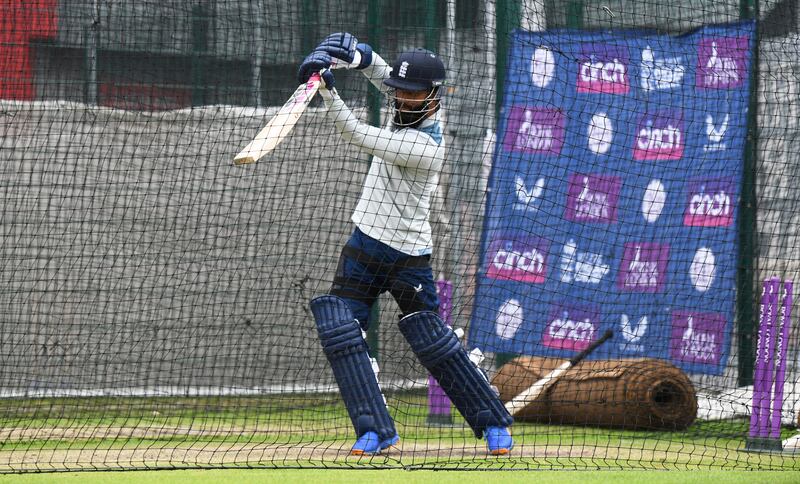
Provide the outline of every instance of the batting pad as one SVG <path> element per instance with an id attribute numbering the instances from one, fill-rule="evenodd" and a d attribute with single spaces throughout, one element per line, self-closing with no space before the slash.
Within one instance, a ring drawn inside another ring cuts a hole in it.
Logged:
<path id="1" fill-rule="evenodd" d="M 486 427 L 507 427 L 513 423 L 513 419 L 507 411 L 483 374 L 471 361 L 451 328 L 446 326 L 438 314 L 428 311 L 421 311 L 410 315 L 400 320 L 399 325 L 400 330 L 421 362 L 435 378 L 475 433 L 476 437 L 481 438 Z"/>
<path id="2" fill-rule="evenodd" d="M 332 369 L 357 437 L 369 431 L 376 432 L 381 441 L 393 438 L 396 434 L 394 424 L 389 414 L 371 364 L 368 352 L 368 347 L 362 336 L 361 327 L 354 318 L 350 309 L 344 300 L 336 296 L 324 295 L 313 299 L 309 304 L 315 319 L 322 347 Z"/>

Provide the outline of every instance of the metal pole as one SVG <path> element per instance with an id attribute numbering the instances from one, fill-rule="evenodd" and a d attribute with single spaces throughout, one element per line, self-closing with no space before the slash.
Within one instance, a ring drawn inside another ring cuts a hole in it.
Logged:
<path id="1" fill-rule="evenodd" d="M 496 120 L 499 120 L 502 114 L 505 77 L 509 52 L 511 31 L 521 26 L 520 4 L 518 0 L 510 0 L 506 2 L 500 1 L 497 5 L 497 44 L 496 67 Z M 497 369 L 516 355 L 503 353 L 498 353 L 495 357 L 495 366 Z"/>
<path id="2" fill-rule="evenodd" d="M 425 5 L 425 10 L 426 14 L 425 19 L 425 48 L 435 52 L 438 48 L 439 40 L 439 32 L 436 25 L 437 11 L 437 0 L 428 0 Z"/>
<path id="3" fill-rule="evenodd" d="M 99 0 L 94 0 L 91 23 L 86 30 L 85 34 L 86 50 L 86 76 L 87 78 L 85 91 L 85 99 L 87 104 L 96 105 L 98 102 L 98 85 L 97 81 L 98 59 L 99 29 L 100 18 L 99 7 Z"/>
<path id="4" fill-rule="evenodd" d="M 584 19 L 585 5 L 583 0 L 572 0 L 567 3 L 566 8 L 566 22 L 568 28 L 578 29 L 582 29 L 584 25 Z"/>
<path id="5" fill-rule="evenodd" d="M 206 100 L 206 56 L 208 44 L 208 14 L 206 9 L 201 4 L 197 4 L 192 9 L 192 46 L 191 69 L 192 95 L 192 105 L 197 106 L 205 104 Z"/>
<path id="6" fill-rule="evenodd" d="M 251 65 L 251 104 L 255 107 L 260 107 L 263 105 L 262 91 L 262 66 L 264 62 L 264 56 L 265 32 L 266 34 L 264 13 L 266 10 L 263 5 L 263 0 L 257 0 L 255 4 L 256 33 L 255 48 Z"/>
<path id="7" fill-rule="evenodd" d="M 499 119 L 500 111 L 502 106 L 504 91 L 505 74 L 509 49 L 510 34 L 512 30 L 520 26 L 520 0 L 501 1 L 496 4 L 497 29 L 496 79 L 496 113 Z"/>
<path id="8" fill-rule="evenodd" d="M 301 40 L 302 58 L 311 53 L 311 52 L 316 46 L 320 39 L 317 38 L 316 28 L 317 22 L 317 9 L 316 2 L 312 0 L 303 0 L 301 5 L 303 17 L 302 25 Z"/>
<path id="9" fill-rule="evenodd" d="M 736 303 L 738 346 L 738 355 L 737 382 L 739 386 L 753 385 L 755 334 L 757 326 L 755 322 L 757 298 L 755 282 L 757 275 L 757 254 L 758 242 L 756 180 L 758 145 L 758 101 L 759 55 L 758 23 L 756 23 L 755 37 L 755 46 L 751 62 L 750 93 L 748 116 L 748 135 L 745 143 L 743 171 L 738 221 L 739 253 L 737 267 L 737 298 Z M 759 11 L 759 0 L 740 0 L 740 19 L 757 19 Z"/>
<path id="10" fill-rule="evenodd" d="M 381 31 L 380 30 L 381 0 L 369 0 L 367 13 L 368 19 L 368 32 L 369 42 L 375 52 L 379 52 Z M 380 313 L 379 304 L 377 300 L 371 309 L 370 316 L 370 326 L 367 332 L 367 336 L 366 340 L 370 349 L 370 355 L 380 361 L 379 334 Z M 381 93 L 370 84 L 367 89 L 367 101 L 369 124 L 373 126 L 381 126 L 381 107 L 383 99 Z M 369 161 L 371 164 L 372 158 L 370 155 Z"/>
<path id="11" fill-rule="evenodd" d="M 447 5 L 445 39 L 445 45 L 443 49 L 443 56 L 446 62 L 445 66 L 453 66 L 453 60 L 455 53 L 454 39 L 455 33 L 455 19 L 456 15 L 455 0 L 447 0 Z"/>

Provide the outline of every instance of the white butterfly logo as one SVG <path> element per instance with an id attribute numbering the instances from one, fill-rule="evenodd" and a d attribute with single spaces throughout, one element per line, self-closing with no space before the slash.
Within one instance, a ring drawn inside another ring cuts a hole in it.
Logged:
<path id="1" fill-rule="evenodd" d="M 728 125 L 729 121 L 729 116 L 730 115 L 726 114 L 721 126 L 718 129 L 714 123 L 714 119 L 712 115 L 708 114 L 706 118 L 706 131 L 709 141 L 713 143 L 720 143 L 724 137 L 727 130 Z"/>
<path id="2" fill-rule="evenodd" d="M 622 334 L 625 340 L 632 343 L 636 343 L 643 337 L 647 330 L 648 323 L 647 316 L 640 317 L 638 324 L 634 328 L 626 314 L 621 315 L 621 324 Z"/>
<path id="3" fill-rule="evenodd" d="M 540 198 L 543 192 L 545 184 L 545 178 L 539 178 L 532 189 L 528 190 L 523 179 L 518 176 L 515 178 L 516 192 L 517 198 L 521 204 L 529 205 L 536 200 Z"/>

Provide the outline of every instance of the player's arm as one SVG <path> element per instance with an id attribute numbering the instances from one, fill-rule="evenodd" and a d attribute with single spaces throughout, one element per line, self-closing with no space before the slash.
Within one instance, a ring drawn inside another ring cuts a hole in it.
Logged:
<path id="1" fill-rule="evenodd" d="M 372 59 L 371 64 L 361 69 L 363 73 L 377 89 L 379 89 L 381 93 L 386 94 L 389 88 L 383 82 L 383 80 L 389 78 L 392 67 L 387 64 L 385 60 L 376 53 L 372 52 L 371 57 Z M 366 44 L 357 44 L 360 46 Z"/>
<path id="2" fill-rule="evenodd" d="M 346 141 L 357 146 L 366 152 L 396 165 L 413 169 L 440 170 L 444 160 L 444 149 L 427 134 L 415 129 L 404 129 L 396 131 L 374 127 L 359 121 L 334 90 L 324 88 L 319 90 L 328 110 L 328 116 Z"/>
<path id="3" fill-rule="evenodd" d="M 371 81 L 376 85 L 382 85 L 383 76 L 388 77 L 391 68 L 378 56 L 371 51 L 360 46 L 352 35 L 347 33 L 339 33 L 328 36 L 302 63 L 298 72 L 299 80 L 303 83 L 312 73 L 321 71 L 325 87 L 319 91 L 328 109 L 328 115 L 342 135 L 345 140 L 359 147 L 364 151 L 399 166 L 416 169 L 430 169 L 439 170 L 443 164 L 444 149 L 428 135 L 418 130 L 408 129 L 394 131 L 374 127 L 361 123 L 358 119 L 339 97 L 334 88 L 335 80 L 330 69 L 343 66 L 359 69 L 370 69 L 367 73 L 372 75 Z"/>
<path id="4" fill-rule="evenodd" d="M 380 55 L 373 51 L 370 45 L 365 43 L 359 43 L 352 34 L 344 32 L 331 34 L 318 45 L 315 50 L 327 53 L 334 61 L 333 68 L 350 68 L 360 70 L 369 79 L 371 83 L 384 94 L 388 88 L 381 82 L 388 77 L 392 69 Z"/>

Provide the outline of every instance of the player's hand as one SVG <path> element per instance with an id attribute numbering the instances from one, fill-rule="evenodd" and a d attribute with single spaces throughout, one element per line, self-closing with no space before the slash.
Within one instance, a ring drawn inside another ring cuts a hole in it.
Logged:
<path id="1" fill-rule="evenodd" d="M 330 55 L 323 51 L 314 51 L 304 59 L 298 70 L 298 80 L 301 84 L 307 82 L 311 75 L 319 72 L 323 69 L 330 69 L 332 60 Z"/>
<path id="2" fill-rule="evenodd" d="M 349 66 L 354 60 L 357 44 L 357 40 L 352 34 L 345 32 L 340 33 L 335 33 L 331 34 L 327 37 L 317 46 L 315 50 L 323 51 L 327 53 L 332 57 L 340 60 Z"/>
<path id="3" fill-rule="evenodd" d="M 319 44 L 315 50 L 320 50 L 326 52 L 332 57 L 339 60 L 339 66 L 350 68 L 362 69 L 371 65 L 372 59 L 372 49 L 368 44 L 362 43 L 358 43 L 357 38 L 348 32 L 331 34 Z M 360 59 L 356 59 L 356 52 L 360 52 Z"/>
<path id="4" fill-rule="evenodd" d="M 333 73 L 331 69 L 325 69 L 320 73 L 322 81 L 322 87 L 327 88 L 325 89 L 332 90 L 335 86 L 335 79 Z"/>

